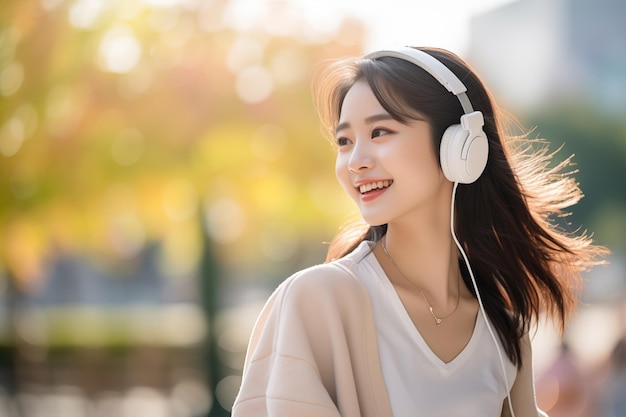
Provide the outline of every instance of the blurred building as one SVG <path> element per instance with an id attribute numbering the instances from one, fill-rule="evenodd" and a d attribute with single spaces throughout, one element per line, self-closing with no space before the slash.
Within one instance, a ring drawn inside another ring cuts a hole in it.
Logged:
<path id="1" fill-rule="evenodd" d="M 495 94 L 509 105 L 522 110 L 531 109 L 547 100 L 585 97 L 604 110 L 616 113 L 626 105 L 626 27 L 623 23 L 626 18 L 626 2 L 619 0 L 519 0 L 475 17 L 470 23 L 470 39 L 467 58 L 483 77 Z"/>

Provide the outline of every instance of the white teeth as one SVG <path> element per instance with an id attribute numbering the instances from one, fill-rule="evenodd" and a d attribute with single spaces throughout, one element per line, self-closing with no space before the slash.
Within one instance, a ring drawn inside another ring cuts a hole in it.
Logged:
<path id="1" fill-rule="evenodd" d="M 360 186 L 358 190 L 362 193 L 365 193 L 370 191 L 374 189 L 379 189 L 386 188 L 391 185 L 392 181 L 386 180 L 382 181 L 380 181 L 368 183 Z"/>

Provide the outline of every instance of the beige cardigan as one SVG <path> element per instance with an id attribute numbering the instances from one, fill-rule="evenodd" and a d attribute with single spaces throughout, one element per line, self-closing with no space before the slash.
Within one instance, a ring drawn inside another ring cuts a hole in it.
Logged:
<path id="1" fill-rule="evenodd" d="M 349 256 L 333 263 L 315 266 L 299 272 L 282 283 L 268 300 L 258 319 L 251 337 L 244 367 L 242 386 L 233 406 L 232 417 L 340 417 L 391 417 L 392 413 L 380 366 L 372 308 L 367 290 L 349 268 L 351 260 Z"/>

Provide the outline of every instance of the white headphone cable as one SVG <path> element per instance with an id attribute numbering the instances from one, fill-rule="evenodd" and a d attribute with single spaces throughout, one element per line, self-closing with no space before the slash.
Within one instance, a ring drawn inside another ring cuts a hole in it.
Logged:
<path id="1" fill-rule="evenodd" d="M 508 396 L 508 403 L 511 417 L 515 417 L 515 414 L 513 410 L 510 390 L 502 353 L 497 339 L 490 325 L 476 282 L 473 271 L 467 256 L 455 233 L 454 220 L 456 191 L 459 183 L 454 181 L 451 203 L 451 208 L 450 225 L 452 237 L 463 258 L 468 270 L 480 309 L 492 339 L 493 339 L 498 354 Z"/>

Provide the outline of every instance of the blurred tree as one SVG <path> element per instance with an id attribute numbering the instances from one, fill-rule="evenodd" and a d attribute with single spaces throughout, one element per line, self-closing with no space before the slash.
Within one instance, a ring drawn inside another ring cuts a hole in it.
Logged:
<path id="1" fill-rule="evenodd" d="M 36 294 L 44 286 L 48 262 L 60 253 L 74 253 L 110 268 L 132 262 L 150 245 L 159 242 L 162 273 L 172 277 L 199 275 L 205 280 L 202 295 L 208 315 L 216 312 L 220 279 L 237 275 L 224 270 L 272 268 L 323 259 L 321 242 L 330 238 L 351 206 L 334 181 L 332 151 L 321 135 L 310 95 L 310 81 L 316 64 L 324 59 L 359 53 L 363 32 L 358 22 L 346 21 L 336 27 L 318 28 L 289 2 L 264 2 L 261 17 L 252 23 L 238 18 L 232 2 L 155 1 L 15 0 L 3 3 L 0 22 L 0 274 L 5 280 L 12 276 L 15 292 L 4 294 L 10 300 L 22 294 Z"/>
<path id="2" fill-rule="evenodd" d="M 348 204 L 332 181 L 332 152 L 321 137 L 309 92 L 310 77 L 316 63 L 324 59 L 358 52 L 361 31 L 356 23 L 345 23 L 334 40 L 316 41 L 312 25 L 289 23 L 300 31 L 279 36 L 258 28 L 236 31 L 218 18 L 226 15 L 227 1 L 191 4 L 172 2 L 160 7 L 144 2 L 99 2 L 51 0 L 29 0 L 5 3 L 0 20 L 0 143 L 0 228 L 0 262 L 14 274 L 23 291 L 36 291 L 37 281 L 45 275 L 42 268 L 52 247 L 116 260 L 132 258 L 151 240 L 174 241 L 163 246 L 170 267 L 183 269 L 199 262 L 201 239 L 196 235 L 200 217 L 207 216 L 208 236 L 223 249 L 224 260 L 259 260 L 259 253 L 279 260 L 280 249 L 310 233 L 315 240 L 326 235 L 342 220 Z M 276 221 L 287 225 L 279 237 Z M 200 204 L 207 206 L 206 212 L 200 213 Z M 186 241 L 185 251 L 177 244 Z"/>
<path id="3" fill-rule="evenodd" d="M 536 134 L 551 141 L 554 148 L 563 145 L 560 156 L 574 155 L 573 161 L 578 172 L 575 175 L 585 196 L 572 210 L 571 222 L 573 228 L 580 228 L 592 230 L 596 239 L 601 244 L 606 245 L 622 256 L 626 251 L 626 188 L 620 182 L 626 175 L 626 125 L 621 117 L 617 117 L 604 113 L 581 100 L 577 102 L 573 101 L 566 103 L 553 103 L 541 113 L 527 117 L 528 122 L 538 127 Z"/>

